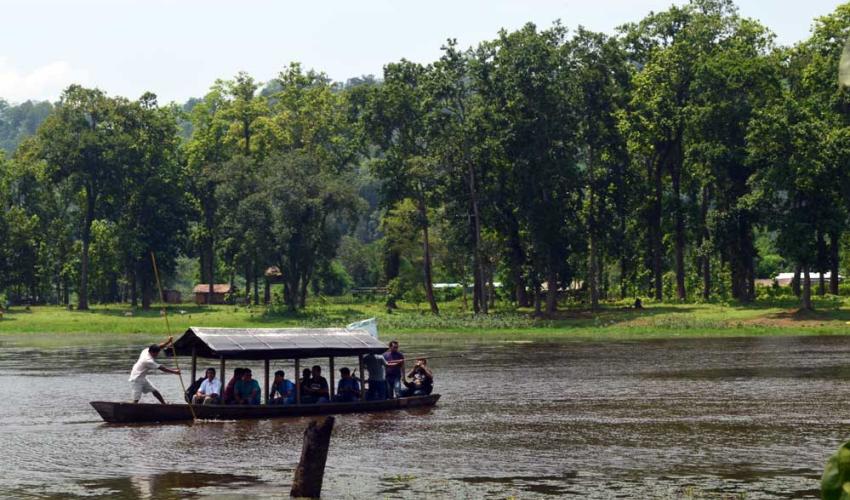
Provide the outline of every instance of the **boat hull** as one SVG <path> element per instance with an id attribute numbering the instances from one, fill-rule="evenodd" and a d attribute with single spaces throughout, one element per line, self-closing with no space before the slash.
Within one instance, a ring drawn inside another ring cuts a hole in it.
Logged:
<path id="1" fill-rule="evenodd" d="M 439 393 L 426 396 L 421 396 L 375 401 L 360 401 L 349 403 L 306 404 L 296 405 L 192 405 L 197 418 L 215 420 L 254 419 L 263 419 L 317 415 L 326 415 L 394 410 L 434 406 L 440 397 Z M 105 421 L 111 423 L 131 423 L 185 421 L 194 419 L 189 404 L 158 404 L 94 401 L 90 403 Z"/>

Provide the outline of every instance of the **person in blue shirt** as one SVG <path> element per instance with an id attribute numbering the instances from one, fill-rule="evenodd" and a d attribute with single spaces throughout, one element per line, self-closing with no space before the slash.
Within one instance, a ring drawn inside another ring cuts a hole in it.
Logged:
<path id="1" fill-rule="evenodd" d="M 252 378 L 252 373 L 250 369 L 245 369 L 242 375 L 242 379 L 236 383 L 234 393 L 236 404 L 249 405 L 260 405 L 260 387 L 257 381 Z"/>
<path id="2" fill-rule="evenodd" d="M 295 401 L 295 391 L 296 387 L 294 383 L 285 378 L 285 373 L 282 369 L 275 372 L 274 380 L 270 392 L 270 396 L 268 404 L 293 404 Z"/>
<path id="3" fill-rule="evenodd" d="M 349 368 L 344 367 L 339 370 L 340 374 L 340 378 L 337 389 L 337 393 L 334 397 L 334 402 L 352 402 L 357 401 L 360 397 L 360 386 L 358 381 L 352 376 Z"/>

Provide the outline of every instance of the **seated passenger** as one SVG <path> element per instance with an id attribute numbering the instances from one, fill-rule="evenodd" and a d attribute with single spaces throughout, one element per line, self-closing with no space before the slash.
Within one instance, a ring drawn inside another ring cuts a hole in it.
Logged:
<path id="1" fill-rule="evenodd" d="M 420 396 L 428 395 L 432 392 L 433 386 L 433 377 L 432 372 L 427 368 L 427 359 L 417 359 L 415 366 L 406 376 L 403 381 L 405 387 L 401 393 L 401 397 Z M 409 383 L 407 378 L 411 378 Z"/>
<path id="2" fill-rule="evenodd" d="M 220 402 L 221 386 L 221 381 L 215 378 L 216 372 L 215 368 L 208 368 L 205 373 L 206 377 L 201 384 L 192 401 L 193 404 L 202 404 L 206 405 L 211 404 L 217 404 Z"/>
<path id="3" fill-rule="evenodd" d="M 268 404 L 291 404 L 295 402 L 295 384 L 291 381 L 285 379 L 285 374 L 283 370 L 279 370 L 274 373 L 275 377 L 270 390 L 270 396 Z"/>
<path id="4" fill-rule="evenodd" d="M 249 405 L 260 405 L 260 387 L 257 381 L 252 378 L 252 373 L 250 369 L 244 369 L 241 380 L 236 383 L 234 387 L 234 395 L 236 404 Z"/>
<path id="5" fill-rule="evenodd" d="M 321 376 L 321 367 L 317 365 L 313 366 L 311 375 L 306 392 L 307 396 L 311 398 L 313 403 L 325 403 L 329 402 L 329 386 L 327 380 Z M 301 402 L 305 402 L 303 398 Z"/>
<path id="6" fill-rule="evenodd" d="M 316 402 L 316 399 L 311 395 L 309 391 L 309 387 L 311 382 L 311 371 L 309 368 L 305 368 L 302 372 L 302 377 L 300 381 L 300 400 L 302 404 L 311 404 Z"/>
<path id="7" fill-rule="evenodd" d="M 351 376 L 350 368 L 344 367 L 339 370 L 340 374 L 340 378 L 337 389 L 337 393 L 334 397 L 334 402 L 352 402 L 357 401 L 360 397 L 360 388 L 358 380 Z"/>
<path id="8" fill-rule="evenodd" d="M 364 363 L 368 372 L 368 388 L 366 394 L 366 400 L 383 400 L 387 399 L 387 387 L 385 375 L 385 371 L 387 363 L 383 356 L 377 356 L 372 353 L 364 357 Z"/>
<path id="9" fill-rule="evenodd" d="M 235 404 L 235 398 L 234 391 L 236 383 L 241 380 L 243 374 L 244 368 L 235 368 L 233 374 L 233 376 L 228 383 L 225 389 L 223 394 L 224 404 Z"/>

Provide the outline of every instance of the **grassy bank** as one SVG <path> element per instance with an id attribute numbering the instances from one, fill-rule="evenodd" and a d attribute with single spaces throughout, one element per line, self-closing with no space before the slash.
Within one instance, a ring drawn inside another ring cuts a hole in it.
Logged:
<path id="1" fill-rule="evenodd" d="M 648 303 L 640 311 L 622 304 L 609 304 L 596 312 L 576 307 L 565 307 L 554 316 L 538 318 L 531 311 L 502 308 L 487 316 L 475 316 L 463 310 L 460 303 L 442 304 L 441 315 L 436 317 L 413 305 L 405 304 L 389 314 L 381 304 L 347 301 L 315 303 L 303 311 L 293 313 L 258 307 L 181 305 L 168 307 L 171 331 L 180 334 L 190 326 L 249 327 L 338 326 L 369 317 L 378 317 L 382 337 L 416 338 L 420 340 L 445 341 L 461 338 L 471 340 L 478 338 L 491 340 L 525 338 L 602 339 L 662 338 L 675 337 L 784 335 L 850 335 L 850 300 L 834 298 L 817 299 L 815 312 L 799 312 L 793 300 L 763 301 L 748 305 L 724 304 L 684 304 Z M 166 325 L 158 309 L 148 311 L 134 310 L 124 305 L 94 306 L 90 311 L 72 311 L 54 306 L 18 307 L 6 311 L 0 322 L 0 339 L 28 339 L 33 342 L 57 340 L 57 336 L 70 340 L 123 336 L 131 333 L 136 339 L 157 337 L 166 334 Z"/>

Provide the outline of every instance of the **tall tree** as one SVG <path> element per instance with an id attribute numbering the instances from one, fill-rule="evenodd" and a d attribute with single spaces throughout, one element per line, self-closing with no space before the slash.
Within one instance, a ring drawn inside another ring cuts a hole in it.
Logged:
<path id="1" fill-rule="evenodd" d="M 574 75 L 578 87 L 579 127 L 578 137 L 585 189 L 582 212 L 587 243 L 587 258 L 586 279 L 591 308 L 595 309 L 599 307 L 601 263 L 604 248 L 616 227 L 617 206 L 623 185 L 624 168 L 628 161 L 625 143 L 618 127 L 617 116 L 625 106 L 630 76 L 626 63 L 625 53 L 617 40 L 579 27 L 578 32 L 566 47 L 575 66 Z"/>
<path id="2" fill-rule="evenodd" d="M 99 90 L 73 85 L 63 92 L 56 110 L 45 120 L 38 132 L 42 156 L 54 170 L 56 179 L 70 178 L 80 190 L 84 209 L 81 224 L 81 255 L 80 284 L 78 290 L 78 309 L 88 309 L 89 245 L 91 241 L 91 225 L 97 215 L 109 215 L 108 207 L 116 202 L 125 172 L 127 154 L 133 147 L 130 135 L 121 116 L 121 111 L 128 103 L 123 99 L 109 98 Z"/>
<path id="3" fill-rule="evenodd" d="M 440 183 L 433 160 L 429 155 L 429 146 L 427 139 L 425 84 L 430 69 L 409 61 L 403 60 L 397 63 L 388 64 L 384 70 L 384 81 L 376 93 L 366 116 L 367 128 L 372 131 L 372 139 L 382 150 L 382 154 L 374 162 L 376 176 L 383 181 L 382 188 L 385 206 L 389 207 L 407 198 L 413 199 L 418 209 L 423 248 L 423 286 L 432 314 L 440 313 L 433 291 L 433 273 L 429 233 L 431 224 L 428 215 L 428 210 L 437 196 Z"/>

